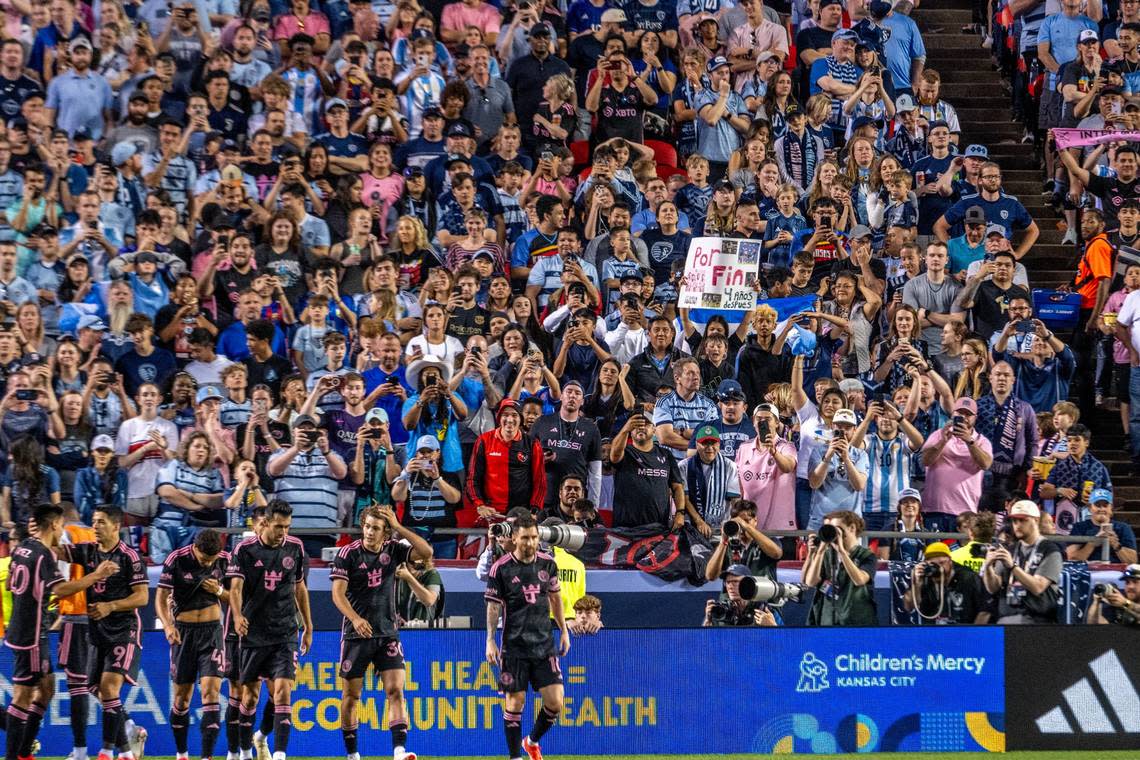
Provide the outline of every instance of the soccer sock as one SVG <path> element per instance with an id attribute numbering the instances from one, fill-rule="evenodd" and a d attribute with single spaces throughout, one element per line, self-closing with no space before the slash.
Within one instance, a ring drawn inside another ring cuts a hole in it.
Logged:
<path id="1" fill-rule="evenodd" d="M 291 705 L 286 704 L 284 705 L 276 705 L 274 714 L 273 725 L 273 732 L 274 740 L 273 749 L 275 757 L 278 753 L 287 753 L 291 727 Z"/>
<path id="2" fill-rule="evenodd" d="M 220 729 L 221 710 L 218 702 L 203 704 L 200 728 L 201 732 L 201 758 L 212 758 Z"/>
<path id="3" fill-rule="evenodd" d="M 256 707 L 248 708 L 243 704 L 239 707 L 240 712 L 239 727 L 239 744 L 240 750 L 243 754 L 252 749 L 252 738 L 253 720 L 256 713 Z"/>
<path id="4" fill-rule="evenodd" d="M 117 698 L 102 701 L 103 714 L 102 719 L 102 748 L 104 752 L 109 752 L 115 748 L 118 742 L 120 733 L 123 729 L 123 717 L 121 701 Z"/>
<path id="5" fill-rule="evenodd" d="M 517 758 L 522 756 L 522 733 L 521 724 L 522 714 L 509 712 L 504 709 L 503 716 L 505 733 L 508 749 L 509 758 Z"/>
<path id="6" fill-rule="evenodd" d="M 188 738 L 190 722 L 189 708 L 182 710 L 172 706 L 169 716 L 170 724 L 174 738 L 176 752 L 180 754 L 186 754 L 188 751 Z"/>
<path id="7" fill-rule="evenodd" d="M 396 750 L 402 749 L 406 744 L 408 732 L 408 725 L 406 721 L 390 723 L 390 729 L 393 749 Z"/>
<path id="8" fill-rule="evenodd" d="M 544 706 L 536 717 L 535 722 L 529 737 L 531 742 L 537 744 L 558 719 L 559 713 L 555 712 L 553 713 L 549 712 Z"/>
<path id="9" fill-rule="evenodd" d="M 263 709 L 260 723 L 258 731 L 262 737 L 267 737 L 274 731 L 274 719 L 276 706 L 271 697 L 267 701 Z"/>
<path id="10" fill-rule="evenodd" d="M 225 719 L 226 725 L 227 747 L 228 753 L 236 755 L 239 751 L 239 743 L 240 701 L 231 695 L 228 699 Z"/>
<path id="11" fill-rule="evenodd" d="M 28 716 L 27 712 L 13 704 L 9 704 L 6 714 L 6 760 L 17 760 L 20 755 L 20 751 L 24 734 L 24 729 Z"/>
<path id="12" fill-rule="evenodd" d="M 73 737 L 73 748 L 87 748 L 87 727 L 89 715 L 89 693 L 86 684 L 69 685 L 70 725 Z"/>
<path id="13" fill-rule="evenodd" d="M 27 757 L 32 754 L 31 749 L 40 728 L 46 708 L 43 704 L 33 702 L 28 711 L 28 716 L 25 723 L 20 749 L 22 757 Z"/>
<path id="14" fill-rule="evenodd" d="M 359 721 L 355 715 L 350 718 L 346 716 L 342 716 L 341 732 L 347 756 L 358 753 L 358 733 Z"/>

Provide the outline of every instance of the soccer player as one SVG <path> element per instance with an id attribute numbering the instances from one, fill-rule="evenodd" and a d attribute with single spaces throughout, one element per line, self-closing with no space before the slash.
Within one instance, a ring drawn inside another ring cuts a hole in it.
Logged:
<path id="1" fill-rule="evenodd" d="M 66 760 L 87 760 L 87 727 L 89 715 L 88 653 L 89 631 L 86 594 L 82 592 L 59 598 L 58 607 L 62 623 L 60 633 L 57 660 L 59 668 L 65 672 L 69 695 L 68 704 L 71 730 L 73 737 L 73 749 Z M 76 506 L 68 501 L 60 504 L 64 511 L 63 540 L 75 544 L 95 541 L 95 532 L 80 519 Z M 82 577 L 82 570 L 77 566 L 71 565 L 69 573 L 72 580 Z"/>
<path id="2" fill-rule="evenodd" d="M 405 675 L 403 653 L 398 634 L 395 597 L 398 584 L 396 570 L 411 559 L 429 559 L 432 554 L 432 547 L 418 535 L 401 525 L 390 507 L 373 505 L 361 513 L 362 538 L 343 547 L 336 557 L 330 574 L 333 602 L 344 616 L 340 662 L 344 683 L 341 707 L 341 728 L 348 760 L 360 760 L 357 742 L 358 720 L 357 709 L 363 688 L 363 678 L 371 664 L 379 674 L 386 694 L 394 760 L 415 760 L 416 754 L 405 750 L 408 728 L 408 720 L 403 694 Z"/>
<path id="3" fill-rule="evenodd" d="M 8 588 L 12 596 L 12 606 L 5 633 L 5 643 L 13 652 L 13 695 L 7 710 L 6 760 L 30 757 L 44 714 L 54 694 L 55 678 L 52 672 L 47 636 L 46 612 L 51 593 L 61 597 L 69 596 L 105 581 L 118 571 L 118 565 L 110 561 L 101 562 L 80 579 L 67 581 L 62 577 L 52 548 L 57 545 L 63 529 L 63 510 L 56 505 L 44 504 L 35 509 L 32 520 L 34 534 L 20 543 L 13 553 L 8 572 Z"/>
<path id="4" fill-rule="evenodd" d="M 112 760 L 117 748 L 119 760 L 133 760 L 145 741 L 145 729 L 132 725 L 123 710 L 120 695 L 124 679 L 134 685 L 139 670 L 141 655 L 141 622 L 137 609 L 146 606 L 148 599 L 148 580 L 144 562 L 135 550 L 120 541 L 119 533 L 123 520 L 123 510 L 110 505 L 99 505 L 93 510 L 92 523 L 96 541 L 60 547 L 57 554 L 64 560 L 81 566 L 85 573 L 91 573 L 105 561 L 115 562 L 116 569 L 113 575 L 87 589 L 87 604 L 90 629 L 89 686 L 99 695 L 103 710 L 100 760 Z"/>
<path id="5" fill-rule="evenodd" d="M 225 664 L 225 646 L 221 623 L 221 602 L 228 602 L 228 594 L 222 585 L 229 556 L 223 549 L 223 538 L 216 530 L 206 529 L 199 533 L 191 545 L 178 549 L 167 556 L 157 586 L 154 610 L 162 623 L 170 647 L 171 671 L 174 691 L 169 718 L 175 741 L 176 757 L 180 760 L 188 759 L 189 710 L 195 683 L 199 684 L 202 702 L 201 729 L 201 759 L 212 758 L 220 727 L 220 687 Z"/>
<path id="6" fill-rule="evenodd" d="M 492 565 L 485 594 L 487 604 L 486 621 L 487 632 L 486 659 L 500 668 L 499 687 L 504 694 L 503 713 L 506 739 L 510 758 L 521 760 L 524 748 L 531 760 L 541 760 L 540 740 L 558 719 L 563 707 L 563 688 L 558 656 L 565 656 L 570 650 L 569 632 L 563 615 L 554 616 L 560 632 L 558 654 L 556 655 L 550 623 L 550 609 L 562 610 L 558 570 L 552 555 L 539 552 L 538 525 L 532 516 L 522 516 L 516 520 L 513 531 L 515 541 L 514 550 L 504 555 Z M 528 684 L 541 694 L 542 706 L 529 736 L 522 739 L 521 724 Z M 496 631 L 501 615 L 503 622 L 502 649 L 496 643 Z"/>
<path id="7" fill-rule="evenodd" d="M 252 735 L 262 678 L 271 682 L 270 694 L 275 705 L 273 727 L 273 760 L 285 760 L 291 725 L 291 693 L 294 684 L 296 663 L 297 615 L 302 617 L 301 654 L 306 654 L 312 643 L 313 628 L 306 580 L 307 560 L 301 540 L 288 535 L 294 512 L 287 502 L 273 499 L 268 505 L 265 517 L 254 536 L 239 543 L 233 551 L 227 573 L 231 583 L 229 593 L 234 627 L 240 637 L 239 650 L 241 693 L 239 740 L 241 759 L 248 760 L 252 757 Z"/>

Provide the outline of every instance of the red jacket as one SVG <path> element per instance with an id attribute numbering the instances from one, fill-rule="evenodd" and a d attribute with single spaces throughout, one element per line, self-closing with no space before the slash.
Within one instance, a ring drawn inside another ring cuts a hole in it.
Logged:
<path id="1" fill-rule="evenodd" d="M 543 509 L 546 489 L 545 459 L 540 441 L 520 431 L 512 441 L 504 442 L 496 428 L 479 436 L 473 448 L 464 496 L 465 506 L 472 509 L 488 505 L 503 515 L 512 507 L 525 506 L 535 511 Z"/>

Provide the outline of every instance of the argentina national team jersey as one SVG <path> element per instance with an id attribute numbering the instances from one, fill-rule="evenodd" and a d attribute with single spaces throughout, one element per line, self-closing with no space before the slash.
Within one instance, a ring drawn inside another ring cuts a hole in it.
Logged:
<path id="1" fill-rule="evenodd" d="M 866 452 L 870 460 L 864 492 L 863 507 L 864 513 L 884 513 L 896 511 L 899 493 L 910 487 L 911 453 L 905 437 L 902 433 L 897 433 L 894 439 L 884 441 L 878 434 L 869 432 L 865 438 Z"/>

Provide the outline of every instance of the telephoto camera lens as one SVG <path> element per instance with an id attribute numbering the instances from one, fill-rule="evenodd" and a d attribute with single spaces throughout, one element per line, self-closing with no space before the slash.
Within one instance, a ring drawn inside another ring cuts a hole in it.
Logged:
<path id="1" fill-rule="evenodd" d="M 767 603 L 771 606 L 782 606 L 786 601 L 801 602 L 804 586 L 794 583 L 784 583 L 761 577 L 749 576 L 741 579 L 739 587 L 739 592 L 742 598 L 751 602 L 760 602 Z"/>
<path id="2" fill-rule="evenodd" d="M 497 538 L 511 537 L 513 531 L 511 523 L 505 522 L 498 522 L 500 523 L 495 523 L 490 526 L 491 534 Z"/>
<path id="3" fill-rule="evenodd" d="M 1108 590 L 1107 584 L 1101 583 L 1096 583 L 1093 588 L 1093 594 L 1098 596 L 1102 596 L 1106 594 Z"/>
<path id="4" fill-rule="evenodd" d="M 741 530 L 740 524 L 734 521 L 727 521 L 722 526 L 721 531 L 724 536 L 730 538 L 738 536 Z"/>
<path id="5" fill-rule="evenodd" d="M 838 530 L 833 524 L 823 524 L 818 531 L 818 535 L 821 540 L 827 543 L 831 543 L 837 540 L 838 536 Z"/>

